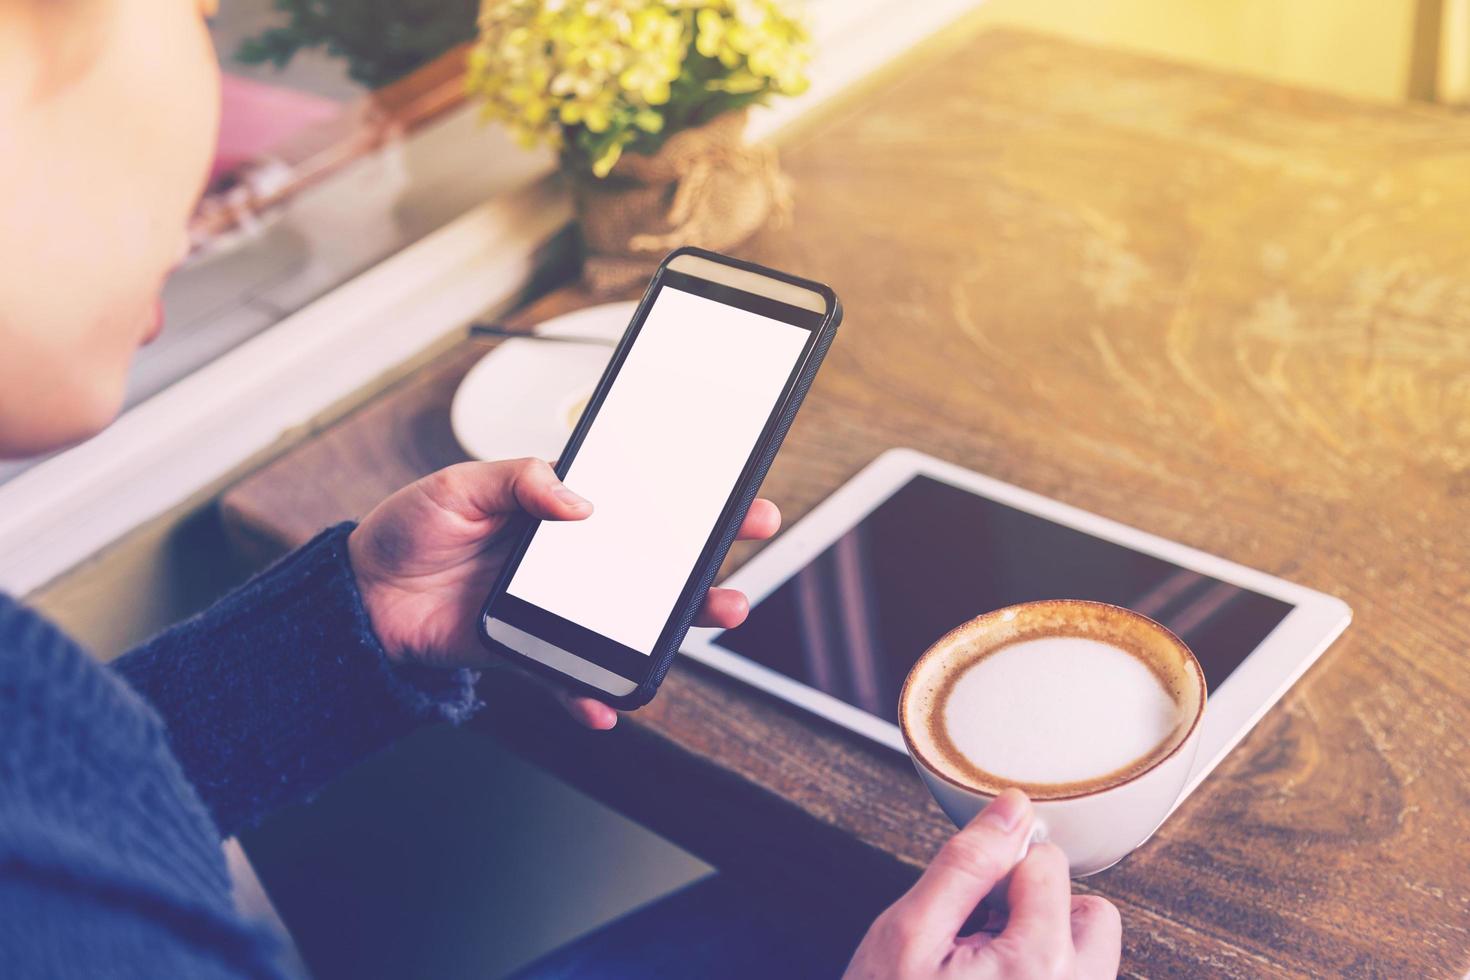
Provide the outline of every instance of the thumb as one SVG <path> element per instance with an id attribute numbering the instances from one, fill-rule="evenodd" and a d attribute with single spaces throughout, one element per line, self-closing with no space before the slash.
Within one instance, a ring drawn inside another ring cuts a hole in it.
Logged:
<path id="1" fill-rule="evenodd" d="M 514 478 L 514 496 L 520 507 L 533 517 L 546 520 L 581 520 L 591 515 L 594 506 L 590 502 L 566 487 L 556 475 L 550 464 L 540 459 L 517 461 L 518 468 Z"/>
<path id="2" fill-rule="evenodd" d="M 952 941 L 988 892 L 1014 867 L 1029 837 L 1034 814 L 1029 800 L 1020 790 L 1007 789 L 946 843 L 917 882 L 895 905 L 895 910 L 925 942 L 943 943 Z"/>
<path id="3" fill-rule="evenodd" d="M 439 506 L 456 513 L 470 521 L 522 510 L 539 520 L 581 520 L 591 515 L 593 508 L 591 503 L 568 489 L 559 479 L 549 464 L 539 459 L 528 458 L 519 460 L 463 463 L 448 467 L 427 478 L 423 487 Z"/>

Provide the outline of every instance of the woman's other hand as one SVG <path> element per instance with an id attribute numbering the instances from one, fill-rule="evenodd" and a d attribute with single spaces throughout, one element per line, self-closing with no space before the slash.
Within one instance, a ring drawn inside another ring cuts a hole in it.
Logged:
<path id="1" fill-rule="evenodd" d="M 1115 977 L 1119 967 L 1121 926 L 1117 908 L 1099 896 L 1072 896 L 1066 859 L 1053 844 L 1035 844 L 1018 864 L 1016 858 L 1031 833 L 1033 811 L 1028 798 L 1012 788 L 994 801 L 941 849 L 914 887 L 880 915 L 861 942 L 845 974 L 845 980 L 937 980 L 1090 980 Z M 1006 893 L 1009 914 L 992 913 L 980 931 L 960 935 L 980 903 L 1008 872 L 1012 874 Z"/>
<path id="2" fill-rule="evenodd" d="M 447 467 L 394 493 L 377 506 L 349 536 L 349 552 L 356 579 L 375 632 L 391 661 L 437 667 L 484 667 L 496 662 L 477 637 L 479 611 L 507 555 L 511 540 L 502 532 L 521 514 L 544 520 L 579 521 L 591 516 L 594 505 L 568 490 L 544 460 L 524 459 L 498 462 L 469 462 Z M 742 623 L 748 611 L 747 597 L 735 590 L 711 588 L 696 625 L 729 628 Z M 559 693 L 571 715 L 589 728 L 606 729 L 616 724 L 616 711 L 599 701 Z M 752 505 L 739 534 L 742 539 L 768 539 L 780 526 L 780 513 L 772 502 L 758 498 Z"/>

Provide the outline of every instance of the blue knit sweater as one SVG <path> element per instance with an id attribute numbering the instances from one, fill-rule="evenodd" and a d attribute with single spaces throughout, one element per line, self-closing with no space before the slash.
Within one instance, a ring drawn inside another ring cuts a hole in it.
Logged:
<path id="1" fill-rule="evenodd" d="M 200 615 L 103 667 L 51 623 L 0 594 L 0 977 L 229 977 L 275 975 L 273 943 L 235 915 L 220 840 L 285 804 L 303 799 L 338 773 L 429 718 L 465 719 L 477 706 L 470 672 L 406 672 L 390 666 L 371 629 L 347 560 L 347 524 L 327 531 Z"/>

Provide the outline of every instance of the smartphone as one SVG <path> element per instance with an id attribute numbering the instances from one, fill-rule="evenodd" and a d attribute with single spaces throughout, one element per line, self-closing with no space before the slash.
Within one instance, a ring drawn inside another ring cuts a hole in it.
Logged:
<path id="1" fill-rule="evenodd" d="M 841 304 L 828 286 L 697 248 L 680 248 L 662 261 L 556 465 L 564 484 L 593 503 L 593 514 L 582 522 L 535 522 L 521 534 L 481 611 L 480 633 L 486 644 L 521 665 L 627 711 L 653 698 L 733 540 L 842 320 Z"/>

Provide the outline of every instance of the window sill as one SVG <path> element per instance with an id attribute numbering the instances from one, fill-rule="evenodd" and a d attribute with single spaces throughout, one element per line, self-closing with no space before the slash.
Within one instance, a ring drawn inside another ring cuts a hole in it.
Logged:
<path id="1" fill-rule="evenodd" d="M 128 409 L 110 428 L 87 442 L 42 461 L 0 485 L 0 589 L 24 596 L 143 524 L 197 498 L 329 417 L 345 402 L 465 328 L 476 317 L 512 302 L 535 271 L 535 255 L 573 217 L 569 199 L 551 172 L 550 157 L 522 153 L 481 188 L 466 185 L 444 199 L 453 210 L 473 205 L 445 224 L 444 207 L 405 208 L 391 171 L 416 158 L 425 166 L 475 153 L 463 140 L 503 141 L 503 137 L 470 132 L 462 111 L 414 136 L 429 143 L 361 161 L 290 204 L 280 227 L 261 230 L 266 245 L 248 255 L 258 281 L 241 293 L 241 302 L 220 307 L 187 275 L 169 294 L 181 359 L 194 358 L 177 381 L 168 370 L 139 368 Z M 919 6 L 896 0 L 819 0 L 811 5 L 818 55 L 809 92 L 753 114 L 751 136 L 768 136 L 977 5 L 975 0 L 935 0 Z M 226 254 L 199 264 L 197 275 L 240 279 L 239 261 Z M 351 208 L 344 226 L 340 197 L 385 193 L 389 208 Z M 225 338 L 221 352 L 203 338 L 186 343 L 189 323 L 214 325 Z M 286 270 L 281 256 L 304 247 L 307 258 Z"/>

